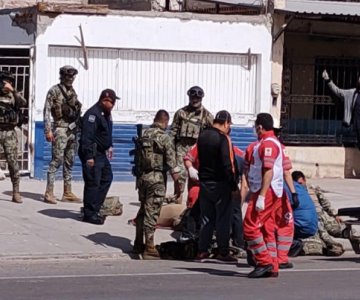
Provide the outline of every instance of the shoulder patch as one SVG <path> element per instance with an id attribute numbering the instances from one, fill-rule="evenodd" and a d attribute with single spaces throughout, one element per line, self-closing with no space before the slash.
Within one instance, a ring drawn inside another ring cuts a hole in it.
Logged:
<path id="1" fill-rule="evenodd" d="M 271 156 L 272 154 L 272 148 L 265 148 L 264 155 L 267 156 Z"/>
<path id="2" fill-rule="evenodd" d="M 88 120 L 90 123 L 94 123 L 96 118 L 96 116 L 94 115 L 89 115 Z"/>

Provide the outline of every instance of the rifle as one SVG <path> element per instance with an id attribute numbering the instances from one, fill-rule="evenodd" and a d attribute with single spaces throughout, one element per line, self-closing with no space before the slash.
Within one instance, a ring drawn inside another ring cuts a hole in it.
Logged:
<path id="1" fill-rule="evenodd" d="M 132 140 L 134 143 L 135 148 L 129 151 L 129 156 L 134 156 L 134 160 L 130 162 L 133 164 L 132 171 L 132 175 L 136 177 L 136 185 L 135 189 L 138 189 L 139 182 L 139 178 L 142 174 L 140 163 L 141 144 L 139 141 L 142 136 L 143 126 L 143 124 L 138 124 L 136 125 L 137 131 L 137 136 L 132 138 Z"/>

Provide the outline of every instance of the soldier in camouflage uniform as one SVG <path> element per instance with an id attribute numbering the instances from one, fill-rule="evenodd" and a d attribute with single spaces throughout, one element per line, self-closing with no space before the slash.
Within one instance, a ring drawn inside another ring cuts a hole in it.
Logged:
<path id="1" fill-rule="evenodd" d="M 348 235 L 343 233 L 347 226 L 342 222 L 341 218 L 337 216 L 337 211 L 331 207 L 331 203 L 325 196 L 322 190 L 318 186 L 316 187 L 310 186 L 309 193 L 316 207 L 319 219 L 319 234 L 321 239 L 325 242 L 326 246 L 326 251 L 330 251 L 329 255 L 341 255 L 345 251 L 342 244 L 333 240 L 332 237 L 339 238 L 347 238 Z M 360 253 L 359 244 L 360 246 L 360 236 L 358 232 L 352 227 L 349 237 L 353 250 L 358 254 Z"/>
<path id="2" fill-rule="evenodd" d="M 315 235 L 305 239 L 301 239 L 303 244 L 303 254 L 308 255 L 320 255 L 322 254 L 330 256 L 339 256 L 343 254 L 345 250 L 342 244 L 334 240 L 333 237 L 340 238 L 346 238 L 346 234 L 343 233 L 346 227 L 342 220 L 337 216 L 337 212 L 331 207 L 331 203 L 324 195 L 319 187 L 308 186 L 308 190 L 309 194 L 315 206 L 318 218 L 318 233 Z M 359 253 L 360 237 L 353 227 L 349 239 L 356 254 Z M 298 171 L 299 177 L 296 181 L 300 184 L 306 186 L 306 180 L 305 176 L 302 172 Z"/>
<path id="3" fill-rule="evenodd" d="M 168 125 L 169 119 L 169 114 L 164 110 L 159 110 L 156 114 L 153 124 L 147 129 L 143 133 L 142 137 L 138 139 L 139 146 L 136 154 L 138 176 L 137 181 L 139 200 L 141 205 L 136 217 L 136 235 L 134 245 L 134 252 L 139 254 L 143 253 L 143 259 L 159 259 L 159 254 L 154 245 L 154 237 L 155 229 L 165 195 L 166 191 L 166 174 L 169 169 L 172 177 L 175 183 L 175 194 L 179 195 L 179 169 L 176 165 L 176 161 L 174 145 L 172 139 L 165 131 Z M 145 246 L 144 243 L 144 232 L 145 234 Z"/>
<path id="4" fill-rule="evenodd" d="M 80 130 L 80 122 L 81 108 L 82 104 L 78 101 L 76 93 L 72 86 L 73 82 L 78 71 L 73 66 L 63 66 L 60 70 L 60 83 L 51 87 L 47 94 L 44 110 L 44 132 L 47 141 L 52 143 L 52 159 L 49 165 L 47 176 L 47 184 L 44 197 L 44 201 L 51 204 L 57 204 L 54 194 L 55 171 L 63 164 L 64 193 L 61 201 L 80 202 L 80 199 L 71 191 L 72 169 L 77 149 L 77 135 Z M 54 123 L 52 128 L 51 119 L 53 118 Z"/>
<path id="5" fill-rule="evenodd" d="M 27 101 L 14 89 L 15 79 L 12 74 L 6 71 L 1 71 L 0 74 L 0 146 L 3 148 L 9 171 L 13 187 L 12 197 L 12 201 L 16 203 L 22 203 L 22 201 L 19 190 L 20 177 L 19 172 L 19 168 L 17 160 L 18 152 L 18 142 L 17 135 L 15 128 L 19 123 L 19 116 L 20 108 L 27 106 Z"/>
<path id="6" fill-rule="evenodd" d="M 176 202 L 180 204 L 182 201 L 182 195 L 184 191 L 187 176 L 187 172 L 184 165 L 183 159 L 187 152 L 189 151 L 190 147 L 194 145 L 201 131 L 208 127 L 212 127 L 213 121 L 213 116 L 206 108 L 202 106 L 202 100 L 204 96 L 204 92 L 203 89 L 197 86 L 193 86 L 188 90 L 187 94 L 189 97 L 189 104 L 186 106 L 180 109 L 175 113 L 171 127 L 171 134 L 174 139 L 175 143 L 177 165 L 180 169 L 180 178 L 179 180 L 181 193 Z"/>

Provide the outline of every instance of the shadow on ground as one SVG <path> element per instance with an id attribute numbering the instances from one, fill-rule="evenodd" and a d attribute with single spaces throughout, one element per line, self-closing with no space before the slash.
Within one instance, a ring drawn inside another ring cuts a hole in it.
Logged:
<path id="1" fill-rule="evenodd" d="M 24 198 L 26 198 L 38 201 L 43 201 L 43 199 L 44 195 L 42 193 L 38 194 L 40 193 L 24 192 L 20 191 L 21 196 Z M 12 197 L 12 191 L 5 191 L 2 193 L 8 196 Z"/>
<path id="2" fill-rule="evenodd" d="M 79 211 L 60 209 L 44 209 L 37 212 L 44 215 L 55 218 L 64 219 L 69 219 L 80 220 L 81 218 L 80 213 Z"/>
<path id="3" fill-rule="evenodd" d="M 108 233 L 104 232 L 99 232 L 92 234 L 85 236 L 87 235 L 81 235 L 85 238 L 88 239 L 94 243 L 96 245 L 100 245 L 104 247 L 110 247 L 121 250 L 123 253 L 127 254 L 130 258 L 135 259 L 139 259 L 139 256 L 131 252 L 133 248 L 131 244 L 131 240 L 127 238 L 119 236 L 114 236 Z"/>
<path id="4" fill-rule="evenodd" d="M 311 260 L 323 261 L 340 262 L 351 262 L 360 263 L 360 255 L 357 257 L 324 257 L 314 258 Z"/>
<path id="5" fill-rule="evenodd" d="M 206 273 L 210 275 L 220 276 L 239 277 L 247 277 L 247 274 L 234 271 L 221 270 L 208 268 L 177 268 L 175 269 L 184 270 L 189 270 L 187 271 Z"/>

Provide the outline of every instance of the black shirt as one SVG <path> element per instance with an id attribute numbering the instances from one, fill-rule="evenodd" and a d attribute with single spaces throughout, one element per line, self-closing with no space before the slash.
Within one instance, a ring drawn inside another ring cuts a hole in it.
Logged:
<path id="1" fill-rule="evenodd" d="M 234 154 L 231 160 L 230 154 L 229 142 L 225 134 L 221 133 L 221 131 L 215 128 L 207 128 L 200 135 L 197 142 L 199 161 L 199 177 L 200 181 L 205 181 L 228 182 L 233 187 L 237 186 L 236 185 L 235 175 L 232 169 L 232 161 L 236 165 Z"/>
<path id="2" fill-rule="evenodd" d="M 111 115 L 107 115 L 104 111 L 99 102 L 98 102 L 89 109 L 84 115 L 82 119 L 82 126 L 80 142 L 79 153 L 79 157 L 83 160 L 87 160 L 91 159 L 95 157 L 96 153 L 103 153 L 107 150 L 112 146 L 112 124 Z"/>

